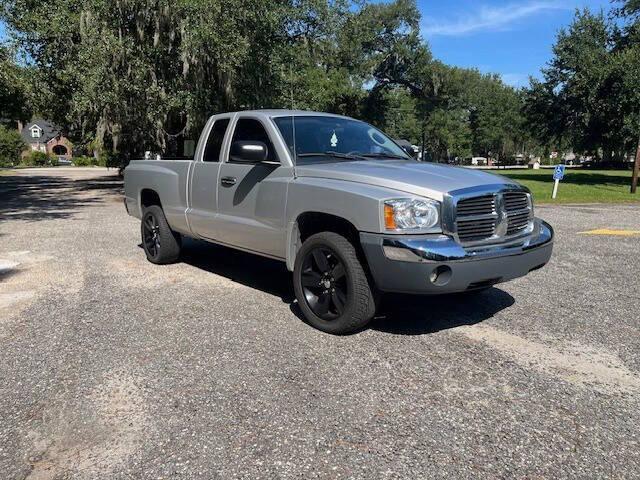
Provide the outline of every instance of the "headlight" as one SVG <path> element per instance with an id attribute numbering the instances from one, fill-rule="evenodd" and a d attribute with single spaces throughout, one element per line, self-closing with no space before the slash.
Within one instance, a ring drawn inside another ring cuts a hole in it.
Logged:
<path id="1" fill-rule="evenodd" d="M 427 199 L 395 199 L 384 201 L 384 214 L 385 228 L 388 230 L 423 230 L 432 229 L 439 225 L 440 202 Z"/>

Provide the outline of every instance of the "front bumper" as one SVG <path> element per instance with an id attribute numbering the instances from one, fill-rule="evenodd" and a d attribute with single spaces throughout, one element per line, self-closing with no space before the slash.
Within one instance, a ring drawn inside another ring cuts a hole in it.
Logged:
<path id="1" fill-rule="evenodd" d="M 532 271 L 542 267 L 549 261 L 552 253 L 554 232 L 550 225 L 536 218 L 533 232 L 526 237 L 504 244 L 469 248 L 465 248 L 446 235 L 396 236 L 380 234 L 361 233 L 360 238 L 371 272 L 378 288 L 383 291 L 424 294 L 439 294 L 459 292 L 477 289 L 508 281 L 525 275 Z"/>

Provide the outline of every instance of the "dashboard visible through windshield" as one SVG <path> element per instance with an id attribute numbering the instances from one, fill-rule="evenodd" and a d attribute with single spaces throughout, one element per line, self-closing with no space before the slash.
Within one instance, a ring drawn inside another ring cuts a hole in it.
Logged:
<path id="1" fill-rule="evenodd" d="M 381 159 L 398 159 L 407 160 L 411 159 L 396 143 L 376 128 L 364 122 L 341 117 L 325 116 L 310 116 L 304 115 L 278 117 L 273 120 L 281 133 L 297 165 L 313 163 L 357 160 L 361 161 Z"/>

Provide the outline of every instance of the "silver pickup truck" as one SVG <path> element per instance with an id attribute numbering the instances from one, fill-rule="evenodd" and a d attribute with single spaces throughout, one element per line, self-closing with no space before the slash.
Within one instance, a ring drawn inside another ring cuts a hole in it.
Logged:
<path id="1" fill-rule="evenodd" d="M 374 315 L 380 292 L 399 292 L 430 295 L 481 290 L 524 275 L 547 264 L 552 254 L 553 230 L 547 223 L 535 218 L 531 193 L 524 187 L 501 176 L 467 169 L 417 162 L 385 134 L 369 124 L 342 116 L 302 111 L 264 110 L 219 114 L 210 118 L 203 131 L 192 160 L 134 160 L 125 170 L 125 203 L 128 214 L 141 219 L 142 242 L 148 260 L 159 265 L 179 260 L 182 236 L 205 240 L 283 261 L 293 274 L 294 288 L 299 307 L 310 324 L 324 331 L 339 334 L 362 329 Z"/>

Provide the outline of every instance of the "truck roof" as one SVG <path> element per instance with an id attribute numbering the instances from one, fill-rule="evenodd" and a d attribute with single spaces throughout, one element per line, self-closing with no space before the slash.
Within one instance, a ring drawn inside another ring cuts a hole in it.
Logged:
<path id="1" fill-rule="evenodd" d="M 233 114 L 240 113 L 262 115 L 271 117 L 290 116 L 323 116 L 332 117 L 351 118 L 342 115 L 330 113 L 303 110 L 283 109 L 257 109 L 253 110 L 245 110 L 233 112 L 226 112 L 217 114 L 215 115 Z"/>

